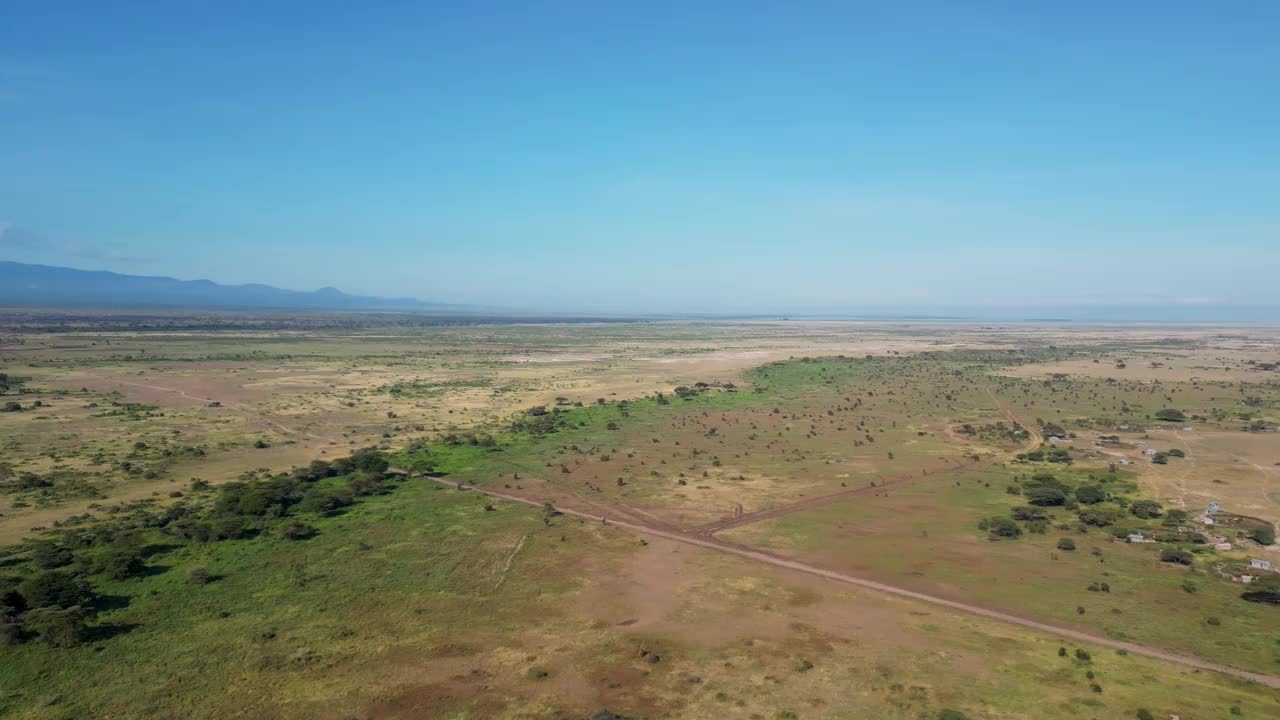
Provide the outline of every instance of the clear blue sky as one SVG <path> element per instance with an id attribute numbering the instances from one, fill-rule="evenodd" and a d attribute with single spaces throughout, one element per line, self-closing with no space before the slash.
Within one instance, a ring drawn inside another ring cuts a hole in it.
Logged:
<path id="1" fill-rule="evenodd" d="M 1280 12 L 1279 2 L 829 2 L 460 3 L 386 2 L 41 2 L 8 2 L 0 18 L 0 259 L 309 289 L 332 284 L 348 291 L 472 303 L 586 310 L 787 311 L 905 306 L 1079 304 L 1280 305 Z"/>

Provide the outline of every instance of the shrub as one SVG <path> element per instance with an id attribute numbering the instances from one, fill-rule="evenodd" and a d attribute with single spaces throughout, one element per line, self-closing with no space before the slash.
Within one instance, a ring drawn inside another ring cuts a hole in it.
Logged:
<path id="1" fill-rule="evenodd" d="M 1066 491 L 1067 487 L 1050 472 L 1042 470 L 1033 474 L 1030 479 L 1025 482 L 1028 487 L 1054 487 L 1061 490 Z"/>
<path id="2" fill-rule="evenodd" d="M 188 582 L 199 585 L 207 584 L 212 581 L 213 577 L 209 570 L 204 566 L 197 565 L 192 567 L 187 570 L 186 577 Z"/>
<path id="3" fill-rule="evenodd" d="M 988 528 L 991 536 L 996 537 L 1017 537 L 1021 535 L 1021 530 L 1015 521 L 1010 518 L 1004 517 L 997 517 L 990 520 L 988 524 Z"/>
<path id="4" fill-rule="evenodd" d="M 52 487 L 53 483 L 31 472 L 22 472 L 19 476 L 17 483 L 19 489 L 25 490 Z"/>
<path id="5" fill-rule="evenodd" d="M 614 713 L 606 709 L 601 709 L 591 715 L 590 720 L 630 720 L 632 719 L 622 715 Z"/>
<path id="6" fill-rule="evenodd" d="M 283 524 L 278 531 L 281 538 L 291 540 L 303 540 L 308 539 L 316 535 L 318 531 L 315 527 L 305 523 L 294 521 Z"/>
<path id="7" fill-rule="evenodd" d="M 1035 507 L 1021 506 L 1014 506 L 1010 512 L 1011 516 L 1014 520 L 1023 521 L 1042 520 L 1046 518 L 1045 512 Z"/>
<path id="8" fill-rule="evenodd" d="M 20 619 L 12 615 L 0 613 L 0 647 L 19 644 L 24 640 L 24 628 Z"/>
<path id="9" fill-rule="evenodd" d="M 1185 565 L 1191 565 L 1193 561 L 1192 554 L 1179 548 L 1164 548 L 1160 554 L 1160 561 Z"/>
<path id="10" fill-rule="evenodd" d="M 1102 527 L 1113 525 L 1120 518 L 1120 512 L 1112 508 L 1100 508 L 1092 507 L 1080 511 L 1078 515 L 1081 521 L 1087 525 Z"/>
<path id="11" fill-rule="evenodd" d="M 1062 538 L 1058 540 L 1056 547 L 1060 550 L 1067 551 L 1073 551 L 1077 548 L 1074 542 L 1071 538 Z"/>
<path id="12" fill-rule="evenodd" d="M 1072 461 L 1069 451 L 1064 448 L 1051 448 L 1045 451 L 1044 457 L 1047 462 L 1063 463 L 1070 464 Z"/>

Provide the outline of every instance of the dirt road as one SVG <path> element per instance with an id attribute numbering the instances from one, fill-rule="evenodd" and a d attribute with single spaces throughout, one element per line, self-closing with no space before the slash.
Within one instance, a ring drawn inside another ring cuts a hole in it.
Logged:
<path id="1" fill-rule="evenodd" d="M 1222 665 L 1144 645 L 1116 640 L 979 606 L 947 599 L 876 581 L 844 574 L 773 555 L 766 552 L 726 542 L 704 535 L 658 529 L 630 521 L 587 513 L 565 507 L 556 507 L 563 514 L 605 523 L 633 531 L 722 552 L 779 567 L 825 578 L 834 581 L 879 592 L 924 602 L 1070 639 L 1124 651 L 1196 669 L 1220 673 L 1260 683 L 1280 690 L 1280 676 L 1262 674 Z M 464 489 L 492 497 L 541 508 L 543 503 L 514 495 L 465 484 Z M 437 482 L 456 488 L 460 483 L 443 478 L 431 478 Z"/>
<path id="2" fill-rule="evenodd" d="M 1044 441 L 1044 436 L 1034 424 L 1025 423 L 1009 406 L 997 398 L 995 394 L 988 387 L 987 392 L 998 412 L 1007 422 L 1020 426 L 1028 435 L 1028 440 L 1022 450 L 1015 452 L 1029 452 L 1038 448 Z"/>

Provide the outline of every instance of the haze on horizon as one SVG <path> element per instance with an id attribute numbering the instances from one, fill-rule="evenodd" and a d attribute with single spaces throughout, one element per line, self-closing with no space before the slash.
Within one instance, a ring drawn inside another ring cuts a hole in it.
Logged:
<path id="1" fill-rule="evenodd" d="M 421 5 L 373 9 L 345 3 L 29 3 L 7 9 L 0 77 L 0 259 L 301 289 L 335 286 L 351 293 L 532 309 L 627 312 L 809 312 L 1026 308 L 1157 307 L 1203 314 L 1205 308 L 1255 307 L 1254 319 L 1280 308 L 1280 201 L 1279 4 L 1249 1 L 1224 9 L 1192 2 L 1046 4 L 921 2 L 906 8 L 869 4 L 800 7 L 718 2 L 617 7 L 593 3 Z"/>

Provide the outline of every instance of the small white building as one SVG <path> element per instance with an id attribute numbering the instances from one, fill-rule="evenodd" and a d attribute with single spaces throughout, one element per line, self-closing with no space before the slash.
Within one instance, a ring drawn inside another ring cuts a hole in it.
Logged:
<path id="1" fill-rule="evenodd" d="M 1140 533 L 1136 532 L 1128 535 L 1126 540 L 1131 543 L 1139 543 L 1146 542 L 1145 537 Z"/>
<path id="2" fill-rule="evenodd" d="M 1149 456 L 1153 456 L 1157 453 L 1156 449 L 1148 448 L 1143 450 L 1143 454 Z"/>
<path id="3" fill-rule="evenodd" d="M 1266 560 L 1251 558 L 1250 561 L 1250 567 L 1254 569 L 1259 569 L 1268 571 L 1272 570 L 1272 563 Z"/>
<path id="4" fill-rule="evenodd" d="M 1215 549 L 1223 551 L 1232 549 L 1232 543 L 1223 541 L 1225 542 L 1219 542 L 1214 545 Z"/>
<path id="5" fill-rule="evenodd" d="M 1215 520 L 1211 517 L 1206 514 L 1195 516 L 1192 521 L 1206 525 L 1211 526 L 1215 524 Z"/>

